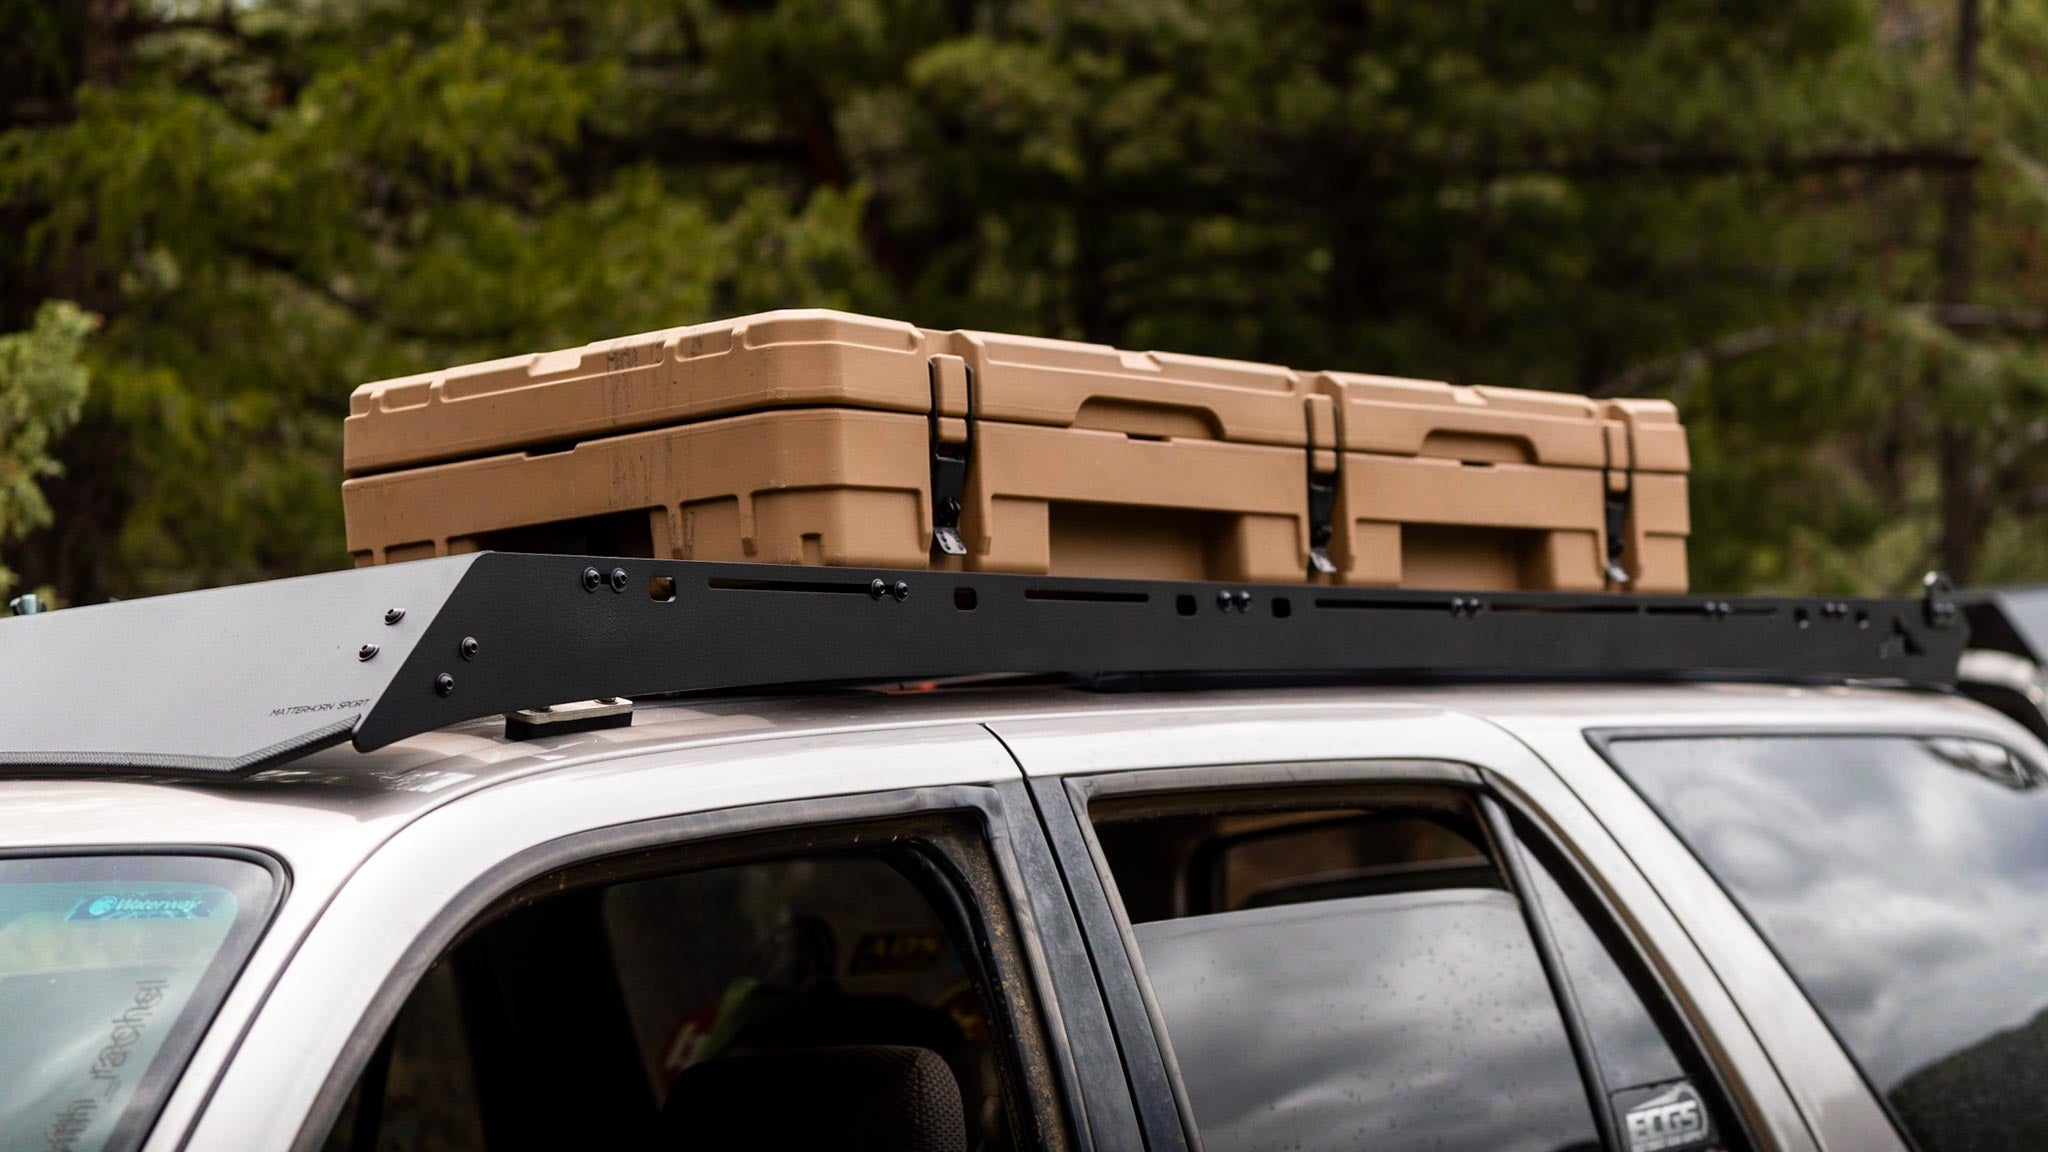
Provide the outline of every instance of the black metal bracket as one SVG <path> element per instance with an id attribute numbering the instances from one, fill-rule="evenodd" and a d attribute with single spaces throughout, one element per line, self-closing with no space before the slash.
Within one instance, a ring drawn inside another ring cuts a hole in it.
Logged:
<path id="1" fill-rule="evenodd" d="M 1957 618 L 1931 622 L 1919 601 L 1845 601 L 1542 594 L 1457 595 L 1429 592 L 842 569 L 481 554 L 353 735 L 364 750 L 465 719 L 568 700 L 815 682 L 887 681 L 991 673 L 1336 673 L 1368 679 L 1470 678 L 1870 680 L 1929 686 L 1951 684 L 1967 630 Z M 588 566 L 624 570 L 626 591 L 583 592 L 581 571 Z M 462 637 L 478 638 L 481 654 L 467 663 L 458 655 Z M 658 582 L 672 598 L 659 601 L 642 590 Z M 445 695 L 436 687 L 451 674 L 456 684 Z"/>
<path id="2" fill-rule="evenodd" d="M 1606 551 L 1605 574 L 1608 580 L 1618 588 L 1625 588 L 1632 583 L 1633 577 L 1624 564 L 1627 531 L 1632 508 L 1632 475 L 1625 470 L 1621 472 L 1628 482 L 1618 491 L 1612 487 L 1612 470 L 1603 470 L 1603 483 L 1605 502 Z"/>
<path id="3" fill-rule="evenodd" d="M 1310 543 L 1309 566 L 1311 574 L 1334 575 L 1337 568 L 1329 553 L 1329 547 L 1334 537 L 1334 509 L 1341 476 L 1339 472 L 1318 472 L 1315 467 L 1315 447 L 1311 445 L 1308 451 L 1307 504 Z"/>
<path id="4" fill-rule="evenodd" d="M 1312 581 L 1318 576 L 1334 576 L 1338 570 L 1328 550 L 1334 538 L 1335 507 L 1342 480 L 1344 435 L 1342 408 L 1322 397 L 1304 398 L 1303 408 L 1306 456 L 1306 504 L 1310 548 L 1307 578 Z M 1326 450 L 1332 454 L 1333 467 L 1326 471 L 1317 467 L 1318 440 L 1317 399 L 1324 400 L 1328 406 L 1331 440 Z"/>
<path id="5" fill-rule="evenodd" d="M 967 482 L 975 444 L 976 396 L 974 373 L 971 365 L 965 366 L 966 401 L 965 438 L 960 443 L 947 442 L 942 437 L 943 421 L 938 361 L 934 359 L 930 364 L 931 409 L 929 418 L 931 499 L 932 503 L 932 552 L 934 556 L 963 556 L 968 552 L 960 528 Z"/>
<path id="6" fill-rule="evenodd" d="M 1954 624 L 1962 610 L 1956 599 L 1956 591 L 1953 581 L 1942 571 L 1929 571 L 1923 579 L 1923 609 L 1927 623 L 1932 627 L 1946 628 Z"/>

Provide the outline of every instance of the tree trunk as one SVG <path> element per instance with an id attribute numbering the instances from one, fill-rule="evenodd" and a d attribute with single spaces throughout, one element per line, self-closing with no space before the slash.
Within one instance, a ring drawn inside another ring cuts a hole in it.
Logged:
<path id="1" fill-rule="evenodd" d="M 1942 521 L 1940 563 L 1953 579 L 1967 584 L 1974 576 L 1985 533 L 1989 527 L 1993 500 L 1983 439 L 1977 430 L 1944 416 L 1937 439 Z M 1939 298 L 1943 305 L 1960 306 L 1970 303 L 1974 266 L 1974 237 L 1975 171 L 1967 168 L 1953 171 L 1946 178 L 1938 256 L 1940 277 Z M 1981 41 L 1981 0 L 1958 0 L 1954 69 L 1961 120 L 1956 129 L 1957 143 L 1966 143 L 1970 128 L 1970 106 L 1976 80 Z"/>
<path id="2" fill-rule="evenodd" d="M 84 7 L 85 23 L 81 74 L 85 84 L 105 89 L 117 88 L 127 75 L 133 31 L 132 0 L 86 0 Z"/>
<path id="3" fill-rule="evenodd" d="M 1107 165 L 1106 149 L 1093 132 L 1084 127 L 1079 144 L 1083 169 L 1074 190 L 1072 213 L 1074 244 L 1073 264 L 1070 273 L 1070 302 L 1082 338 L 1093 343 L 1121 344 L 1123 332 L 1110 297 L 1110 234 L 1109 205 L 1103 187 Z"/>

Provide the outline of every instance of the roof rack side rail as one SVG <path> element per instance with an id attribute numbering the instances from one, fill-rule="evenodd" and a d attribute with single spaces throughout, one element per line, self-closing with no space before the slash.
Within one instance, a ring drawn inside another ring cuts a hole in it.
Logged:
<path id="1" fill-rule="evenodd" d="M 362 751 L 466 721 L 571 701 L 809 683 L 895 681 L 994 673 L 1077 675 L 1315 673 L 1367 680 L 1499 679 L 1867 681 L 1936 688 L 1952 687 L 1968 628 L 1945 594 L 1895 600 L 1414 591 L 1338 587 L 827 568 L 498 553 L 479 553 L 0 620 L 0 768 L 43 771 L 147 770 L 213 776 L 243 774 L 346 738 Z"/>

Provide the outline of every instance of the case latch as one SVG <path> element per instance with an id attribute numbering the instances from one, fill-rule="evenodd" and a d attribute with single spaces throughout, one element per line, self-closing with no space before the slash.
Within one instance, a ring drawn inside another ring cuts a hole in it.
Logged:
<path id="1" fill-rule="evenodd" d="M 1622 471 L 1623 485 L 1616 489 L 1613 472 L 1604 472 L 1605 498 L 1606 555 L 1605 574 L 1607 579 L 1616 585 L 1625 586 L 1632 582 L 1632 576 L 1623 563 L 1632 502 L 1632 478 L 1629 472 Z"/>
<path id="2" fill-rule="evenodd" d="M 1341 475 L 1343 453 L 1341 439 L 1336 427 L 1335 403 L 1327 396 L 1312 396 L 1305 399 L 1307 508 L 1309 536 L 1309 566 L 1312 574 L 1334 575 L 1338 570 L 1328 551 L 1334 536 L 1334 511 Z M 1324 455 L 1330 467 L 1320 467 Z"/>
<path id="3" fill-rule="evenodd" d="M 1308 478 L 1308 509 L 1311 547 L 1309 554 L 1310 567 L 1317 573 L 1331 575 L 1338 571 L 1328 551 L 1334 535 L 1333 516 L 1338 480 L 1336 472 L 1319 473 L 1311 469 Z"/>
<path id="4" fill-rule="evenodd" d="M 974 444 L 975 404 L 973 370 L 961 357 L 950 355 L 933 356 L 929 363 L 931 405 L 929 418 L 932 515 L 931 551 L 934 555 L 963 556 L 968 552 L 960 527 Z"/>
<path id="5" fill-rule="evenodd" d="M 1606 549 L 1604 574 L 1608 582 L 1617 588 L 1626 588 L 1634 579 L 1625 564 L 1627 538 L 1632 510 L 1632 497 L 1635 456 L 1632 426 L 1613 411 L 1614 406 L 1610 404 L 1602 424 L 1606 463 L 1602 471 Z"/>

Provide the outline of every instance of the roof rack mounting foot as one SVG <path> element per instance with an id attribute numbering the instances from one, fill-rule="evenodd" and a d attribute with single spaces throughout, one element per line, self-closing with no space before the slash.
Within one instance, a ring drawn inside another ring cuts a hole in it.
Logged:
<path id="1" fill-rule="evenodd" d="M 604 697 L 506 713 L 506 739 L 525 740 L 605 729 L 630 727 L 633 717 L 633 701 L 622 697 Z"/>

